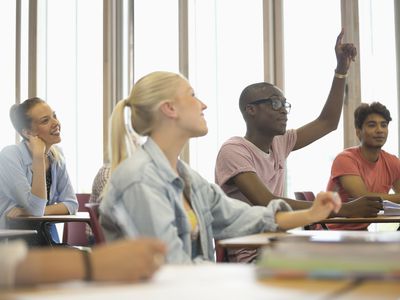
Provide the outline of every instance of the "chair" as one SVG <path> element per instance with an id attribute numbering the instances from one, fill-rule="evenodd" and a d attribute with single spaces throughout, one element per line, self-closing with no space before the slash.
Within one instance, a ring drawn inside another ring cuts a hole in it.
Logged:
<path id="1" fill-rule="evenodd" d="M 218 240 L 214 240 L 215 246 L 215 248 L 216 262 L 220 262 L 220 263 L 224 262 L 228 262 L 228 259 L 227 250 L 219 245 Z"/>
<path id="2" fill-rule="evenodd" d="M 314 201 L 315 197 L 314 193 L 311 191 L 297 191 L 299 192 L 294 192 L 295 198 L 298 200 L 310 201 Z M 326 224 L 314 224 L 305 226 L 304 225 L 304 229 L 307 230 L 318 230 L 322 229 L 327 230 L 329 229 Z"/>
<path id="3" fill-rule="evenodd" d="M 94 236 L 95 242 L 96 244 L 100 244 L 105 243 L 105 238 L 98 218 L 99 214 L 98 210 L 99 206 L 99 203 L 86 203 L 85 206 L 87 209 L 89 213 L 91 222 L 91 228 Z"/>
<path id="4" fill-rule="evenodd" d="M 315 198 L 315 196 L 313 192 L 311 191 L 302 191 L 300 192 L 294 192 L 295 198 L 298 200 L 313 201 Z"/>
<path id="5" fill-rule="evenodd" d="M 89 244 L 86 233 L 86 223 L 80 222 L 71 222 L 67 223 L 64 223 L 63 242 L 69 245 L 74 246 L 88 246 Z M 84 204 L 88 203 L 90 197 L 90 193 L 77 193 L 76 195 L 78 202 L 79 206 L 78 211 L 88 211 Z"/>

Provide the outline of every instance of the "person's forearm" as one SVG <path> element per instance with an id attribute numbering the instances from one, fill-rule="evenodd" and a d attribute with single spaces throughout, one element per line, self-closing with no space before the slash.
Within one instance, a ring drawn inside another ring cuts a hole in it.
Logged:
<path id="1" fill-rule="evenodd" d="M 280 229 L 285 230 L 307 225 L 312 223 L 315 221 L 312 217 L 309 209 L 305 209 L 296 211 L 288 212 L 277 212 L 275 218 L 276 223 L 279 227 Z"/>
<path id="2" fill-rule="evenodd" d="M 336 129 L 339 122 L 341 114 L 343 103 L 345 85 L 346 79 L 344 78 L 340 78 L 334 77 L 333 80 L 330 92 L 329 93 L 328 98 L 318 119 L 328 122 L 330 129 L 332 130 Z"/>
<path id="3" fill-rule="evenodd" d="M 46 199 L 47 197 L 46 185 L 45 172 L 45 161 L 44 157 L 34 157 L 32 163 L 32 180 L 31 193 L 36 196 L 42 199 Z"/>
<path id="4" fill-rule="evenodd" d="M 32 285 L 42 283 L 53 283 L 71 280 L 80 280 L 84 278 L 85 272 L 82 255 L 79 250 L 66 248 L 64 249 L 59 247 L 55 249 L 34 249 L 30 251 L 25 259 L 17 266 L 16 273 L 16 285 Z"/>
<path id="5" fill-rule="evenodd" d="M 272 195 L 270 196 L 268 195 L 262 198 L 260 197 L 254 197 L 253 196 L 252 201 L 248 198 L 250 202 L 254 205 L 259 206 L 268 206 L 271 201 L 275 199 L 281 199 L 288 203 L 294 211 L 295 210 L 306 209 L 311 207 L 312 206 L 312 202 L 311 201 L 297 200 Z"/>
<path id="6" fill-rule="evenodd" d="M 311 207 L 313 202 L 312 201 L 298 200 L 291 199 L 287 198 L 279 198 L 285 200 L 285 202 L 286 202 L 290 205 L 293 210 L 300 210 L 307 209 Z"/>
<path id="7" fill-rule="evenodd" d="M 397 194 L 393 194 L 377 193 L 369 192 L 367 193 L 362 195 L 362 196 L 371 197 L 379 197 L 383 199 L 384 200 L 388 200 L 396 203 L 400 203 L 400 194 L 396 193 Z"/>
<path id="8" fill-rule="evenodd" d="M 67 207 L 62 203 L 57 203 L 57 204 L 46 206 L 45 211 L 45 215 L 65 215 L 69 214 L 69 211 Z"/>

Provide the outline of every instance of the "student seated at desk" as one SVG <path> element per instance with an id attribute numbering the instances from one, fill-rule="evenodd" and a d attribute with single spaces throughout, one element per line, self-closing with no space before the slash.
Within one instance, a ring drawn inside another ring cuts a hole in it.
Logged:
<path id="1" fill-rule="evenodd" d="M 55 145 L 61 141 L 60 132 L 60 123 L 55 113 L 45 101 L 39 98 L 30 98 L 22 103 L 13 105 L 10 110 L 10 118 L 15 129 L 23 139 L 21 143 L 5 147 L 0 154 L 0 228 L 8 227 L 7 217 L 15 217 L 21 215 L 28 215 L 39 216 L 57 214 L 76 214 L 78 203 L 67 172 L 65 162 L 61 153 Z M 54 224 L 50 228 L 52 238 L 58 243 L 58 236 Z"/>
<path id="2" fill-rule="evenodd" d="M 93 181 L 92 185 L 92 189 L 89 200 L 89 203 L 93 203 L 100 204 L 103 198 L 104 190 L 106 186 L 111 175 L 111 163 L 104 163 L 102 167 L 98 171 Z M 141 145 L 135 138 L 133 133 L 130 133 L 128 141 L 128 147 L 127 151 L 121 154 L 121 161 L 125 159 Z M 86 233 L 88 240 L 91 244 L 95 242 L 94 238 L 93 233 L 90 226 L 86 224 Z M 108 158 L 108 153 L 106 155 Z"/>
<path id="3" fill-rule="evenodd" d="M 167 72 L 154 72 L 143 77 L 134 86 L 129 97 L 118 102 L 112 114 L 111 139 L 111 160 L 112 172 L 103 201 L 100 206 L 100 220 L 107 239 L 112 240 L 128 237 L 147 236 L 159 238 L 167 244 L 167 254 L 166 259 L 168 263 L 187 263 L 214 260 L 213 238 L 221 239 L 268 231 L 284 230 L 304 225 L 325 218 L 333 211 L 339 211 L 340 204 L 335 193 L 329 192 L 319 193 L 311 208 L 292 212 L 289 205 L 283 200 L 274 200 L 266 207 L 252 207 L 247 204 L 230 198 L 216 185 L 208 182 L 178 158 L 182 149 L 191 137 L 204 136 L 208 131 L 203 112 L 206 108 L 205 104 L 196 98 L 193 89 L 185 78 L 178 74 Z M 148 136 L 147 142 L 128 158 L 121 162 L 121 154 L 125 147 L 127 131 L 124 120 L 124 108 L 131 109 L 131 124 L 135 131 L 142 136 Z"/>
<path id="4" fill-rule="evenodd" d="M 165 253 L 165 246 L 162 242 L 151 239 L 141 239 L 139 240 L 124 240 L 100 246 L 93 247 L 90 253 L 73 248 L 33 248 L 28 250 L 24 241 L 15 241 L 8 243 L 0 244 L 0 288 L 9 288 L 15 286 L 54 283 L 76 280 L 122 282 L 133 282 L 150 278 L 163 262 Z"/>
<path id="5" fill-rule="evenodd" d="M 378 102 L 374 102 L 370 104 L 363 103 L 358 106 L 354 113 L 354 122 L 357 136 L 360 141 L 360 145 L 355 147 L 348 148 L 337 155 L 332 165 L 330 178 L 328 184 L 327 189 L 333 191 L 338 191 L 343 203 L 348 202 L 350 198 L 356 198 L 362 196 L 374 196 L 389 200 L 393 202 L 400 203 L 400 161 L 398 157 L 387 152 L 382 149 L 387 139 L 388 135 L 389 122 L 392 120 L 390 112 L 385 106 Z M 365 223 L 363 224 L 330 224 L 329 228 L 333 229 L 350 230 L 366 230 L 369 224 Z M 395 194 L 388 194 L 392 188 Z"/>
<path id="6" fill-rule="evenodd" d="M 229 139 L 222 145 L 217 157 L 215 169 L 215 182 L 231 197 L 252 205 L 267 206 L 272 199 L 283 198 L 294 210 L 310 208 L 312 202 L 284 198 L 285 168 L 287 158 L 291 152 L 304 148 L 336 129 L 340 119 L 342 109 L 347 73 L 356 56 L 356 49 L 352 43 L 341 43 L 345 32 L 342 30 L 336 40 L 335 49 L 337 64 L 334 74 L 330 91 L 319 116 L 308 123 L 296 129 L 286 130 L 287 121 L 291 106 L 286 100 L 284 94 L 278 87 L 266 82 L 254 83 L 243 89 L 239 99 L 239 107 L 246 125 L 246 134 L 242 137 L 237 136 Z M 343 205 L 337 215 L 347 217 L 358 215 L 368 216 L 372 210 L 376 215 L 379 211 L 376 207 L 376 199 L 357 199 Z M 255 251 L 245 249 L 229 250 L 229 260 L 245 262 L 254 259 Z M 299 104 L 307 106 L 307 102 Z"/>

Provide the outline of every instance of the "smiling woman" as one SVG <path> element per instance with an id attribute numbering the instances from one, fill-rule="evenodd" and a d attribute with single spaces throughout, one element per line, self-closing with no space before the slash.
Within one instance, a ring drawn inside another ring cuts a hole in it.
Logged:
<path id="1" fill-rule="evenodd" d="M 60 132 L 60 124 L 55 113 L 45 101 L 39 98 L 30 98 L 22 103 L 13 105 L 10 110 L 10 118 L 15 129 L 21 136 L 23 140 L 20 144 L 7 146 L 0 152 L 0 184 L 2 188 L 0 192 L 0 228 L 14 226 L 7 218 L 22 215 L 31 215 L 38 216 L 54 214 L 74 214 L 78 206 L 74 191 L 71 185 L 62 154 L 58 150 L 55 145 L 61 141 Z M 51 226 L 50 231 L 54 241 L 58 243 L 58 237 L 55 228 Z"/>

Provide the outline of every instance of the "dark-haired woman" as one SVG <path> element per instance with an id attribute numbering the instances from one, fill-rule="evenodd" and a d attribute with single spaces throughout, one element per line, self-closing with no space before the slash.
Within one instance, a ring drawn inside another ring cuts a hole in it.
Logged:
<path id="1" fill-rule="evenodd" d="M 45 101 L 39 98 L 31 98 L 20 104 L 13 105 L 10 110 L 10 116 L 13 126 L 23 139 L 21 143 L 5 147 L 0 153 L 0 228 L 9 227 L 8 218 L 23 215 L 29 215 L 38 216 L 56 214 L 73 214 L 77 211 L 78 205 L 75 194 L 70 181 L 62 155 L 54 145 L 61 141 L 60 132 L 60 124 L 55 113 Z M 53 225 L 51 235 L 56 242 L 58 238 Z"/>

